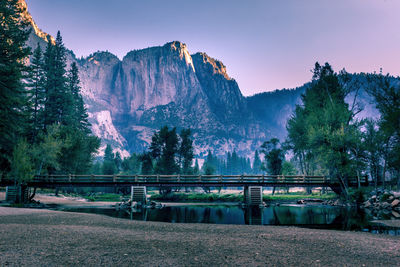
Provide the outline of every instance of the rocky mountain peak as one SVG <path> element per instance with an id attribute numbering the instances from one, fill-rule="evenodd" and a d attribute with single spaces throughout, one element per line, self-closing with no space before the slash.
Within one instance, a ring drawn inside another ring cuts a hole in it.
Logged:
<path id="1" fill-rule="evenodd" d="M 191 67 L 194 72 L 195 70 L 192 58 L 187 48 L 186 44 L 179 41 L 173 41 L 164 45 L 164 47 L 169 48 L 173 51 L 177 52 L 177 55 L 178 53 L 180 59 L 184 59 L 187 65 Z"/>
<path id="2" fill-rule="evenodd" d="M 231 80 L 227 73 L 226 66 L 220 61 L 213 58 L 202 52 L 199 52 L 191 56 L 194 58 L 199 62 L 202 62 L 206 66 L 204 69 L 211 73 L 216 74 L 222 75 L 226 80 Z"/>
<path id="3" fill-rule="evenodd" d="M 87 61 L 97 65 L 102 64 L 107 64 L 112 65 L 117 63 L 120 61 L 117 56 L 107 51 L 97 51 L 86 58 L 84 61 Z"/>
<path id="4" fill-rule="evenodd" d="M 21 18 L 29 23 L 32 27 L 33 31 L 37 37 L 41 38 L 42 39 L 47 42 L 48 38 L 50 39 L 53 44 L 55 44 L 55 38 L 50 35 L 42 31 L 37 25 L 33 19 L 31 15 L 28 11 L 28 8 L 26 3 L 25 0 L 18 0 L 18 4 L 22 7 L 23 11 L 21 15 Z"/>

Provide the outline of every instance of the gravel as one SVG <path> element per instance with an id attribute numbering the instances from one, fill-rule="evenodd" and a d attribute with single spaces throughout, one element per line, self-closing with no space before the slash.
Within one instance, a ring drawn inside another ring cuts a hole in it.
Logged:
<path id="1" fill-rule="evenodd" d="M 126 266 L 130 265 L 149 266 L 230 266 L 235 265 L 266 266 L 379 266 L 400 266 L 400 237 L 357 232 L 306 229 L 294 227 L 232 225 L 197 224 L 177 224 L 154 222 L 132 221 L 93 214 L 73 213 L 46 210 L 24 209 L 0 207 L 0 266 L 97 266 L 101 265 L 112 266 Z"/>

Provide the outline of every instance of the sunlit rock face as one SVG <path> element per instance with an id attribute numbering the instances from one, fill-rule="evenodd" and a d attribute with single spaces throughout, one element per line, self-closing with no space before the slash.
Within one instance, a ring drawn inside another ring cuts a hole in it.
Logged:
<path id="1" fill-rule="evenodd" d="M 80 68 L 80 76 L 84 95 L 87 101 L 89 112 L 98 112 L 103 109 L 110 111 L 112 122 L 126 141 L 126 149 L 131 152 L 140 151 L 146 148 L 151 140 L 151 134 L 164 125 L 181 128 L 192 128 L 194 136 L 197 154 L 204 155 L 208 149 L 222 155 L 235 149 L 240 153 L 245 154 L 260 145 L 261 139 L 265 137 L 265 131 L 251 124 L 251 113 L 247 110 L 246 100 L 242 95 L 236 82 L 227 75 L 225 67 L 222 63 L 211 58 L 204 54 L 198 54 L 191 56 L 185 44 L 176 41 L 168 43 L 163 46 L 131 51 L 121 60 L 107 52 L 98 52 L 84 59 L 78 61 Z M 93 116 L 93 123 L 98 132 L 96 116 Z"/>
<path id="2" fill-rule="evenodd" d="M 67 63 L 77 62 L 79 69 L 82 91 L 94 134 L 102 139 L 101 156 L 106 144 L 110 144 L 125 157 L 133 152 L 140 152 L 146 149 L 151 141 L 151 137 L 156 130 L 165 125 L 172 127 L 192 129 L 196 156 L 205 157 L 209 149 L 219 156 L 235 150 L 241 155 L 252 157 L 263 141 L 273 137 L 278 137 L 283 141 L 286 135 L 286 122 L 293 113 L 296 105 L 301 103 L 301 94 L 305 92 L 308 84 L 295 89 L 269 92 L 247 97 L 243 96 L 236 81 L 229 76 L 223 63 L 210 57 L 204 53 L 190 54 L 185 44 L 175 40 L 162 46 L 131 51 L 122 60 L 109 52 L 97 52 L 85 58 L 77 59 L 72 51 L 67 50 Z M 28 12 L 21 15 L 30 22 L 32 31 L 28 43 L 34 50 L 38 44 L 45 50 L 48 37 L 51 42 L 55 42 L 53 38 L 39 29 Z M 364 105 L 365 111 L 359 115 L 365 117 L 377 117 L 378 112 L 371 104 L 371 99 L 366 93 L 363 86 L 359 93 L 358 101 Z M 365 85 L 365 78 L 361 75 L 352 75 L 354 81 Z M 21 5 L 26 5 L 24 1 L 20 0 Z"/>

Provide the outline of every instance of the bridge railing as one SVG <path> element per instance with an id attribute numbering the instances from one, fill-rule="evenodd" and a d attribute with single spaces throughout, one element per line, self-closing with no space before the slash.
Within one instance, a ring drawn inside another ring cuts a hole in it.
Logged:
<path id="1" fill-rule="evenodd" d="M 246 183 L 265 184 L 327 184 L 338 183 L 339 181 L 323 176 L 287 175 L 289 176 L 277 175 L 42 175 L 40 176 L 36 176 L 28 183 L 33 184 L 108 184 L 112 183 L 117 184 L 135 183 L 162 184 L 240 184 Z M 349 184 L 357 185 L 357 177 L 352 177 L 348 179 Z M 365 176 L 361 183 L 367 183 L 367 178 Z"/>
<path id="2" fill-rule="evenodd" d="M 272 175 L 44 175 L 40 176 L 35 176 L 32 182 L 35 183 L 222 183 L 220 184 L 229 183 L 314 183 L 318 184 L 331 182 L 329 178 L 324 176 L 300 176 L 296 175 L 286 176 L 280 175 L 276 176 Z"/>

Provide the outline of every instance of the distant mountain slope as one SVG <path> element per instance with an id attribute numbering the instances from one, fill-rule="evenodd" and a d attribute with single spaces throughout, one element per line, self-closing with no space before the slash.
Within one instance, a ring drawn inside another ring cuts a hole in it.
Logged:
<path id="1" fill-rule="evenodd" d="M 263 141 L 275 136 L 283 140 L 286 135 L 286 122 L 293 112 L 296 104 L 301 104 L 301 95 L 306 89 L 309 83 L 295 89 L 286 89 L 263 93 L 248 97 L 243 96 L 235 80 L 229 76 L 223 63 L 210 57 L 204 53 L 190 54 L 185 44 L 175 40 L 162 46 L 130 51 L 122 60 L 108 52 L 96 52 L 86 58 L 77 59 L 72 51 L 68 51 L 68 63 L 77 62 L 79 68 L 82 91 L 88 110 L 93 133 L 101 138 L 103 151 L 108 142 L 125 157 L 133 152 L 141 152 L 150 144 L 152 133 L 164 125 L 180 128 L 192 128 L 195 144 L 195 153 L 203 158 L 209 149 L 218 155 L 223 155 L 228 151 L 236 150 L 240 155 L 252 157 Z M 378 116 L 377 110 L 370 104 L 371 99 L 365 91 L 366 82 L 365 75 L 352 75 L 352 82 L 361 84 L 358 101 L 366 109 L 360 116 Z M 28 44 L 34 48 L 39 44 L 45 49 L 47 35 L 38 28 L 30 15 L 27 13 L 22 15 L 31 22 L 32 32 Z"/>

